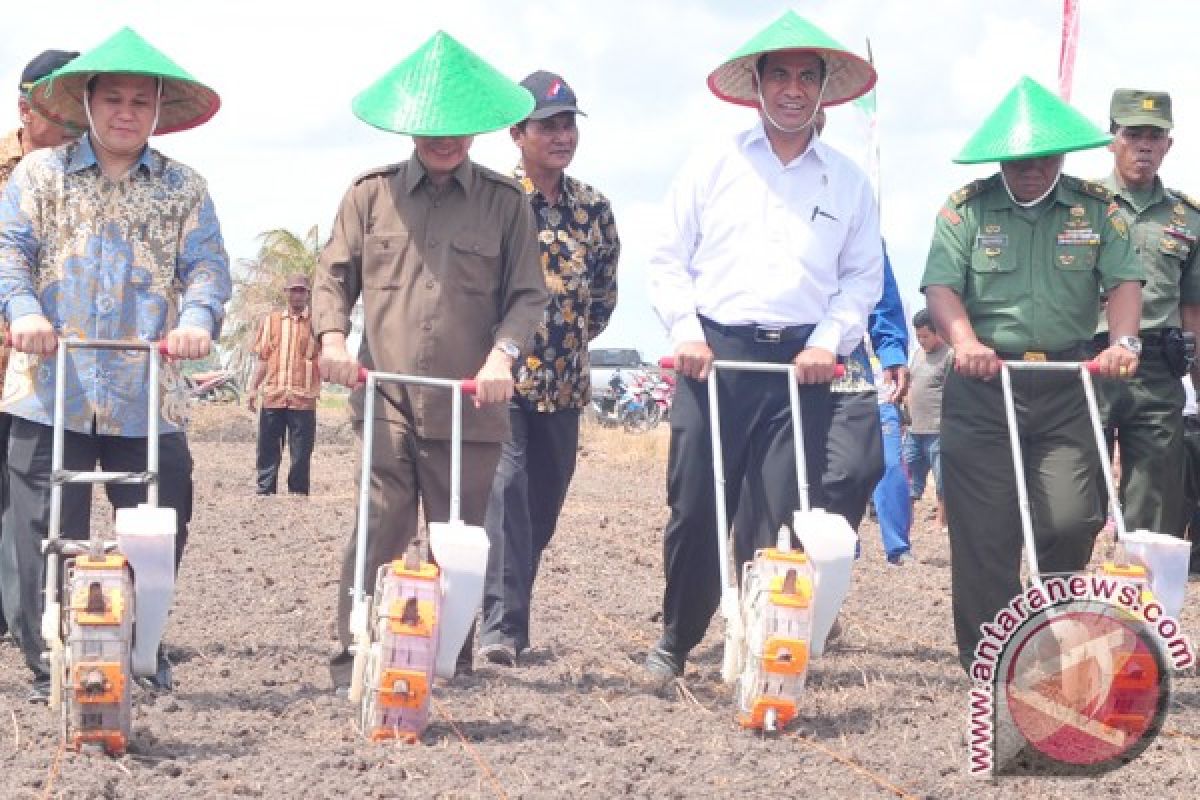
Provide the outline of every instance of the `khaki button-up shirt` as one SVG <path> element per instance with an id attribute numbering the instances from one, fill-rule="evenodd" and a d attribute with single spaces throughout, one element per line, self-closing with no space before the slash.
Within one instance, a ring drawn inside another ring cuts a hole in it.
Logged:
<path id="1" fill-rule="evenodd" d="M 368 368 L 397 373 L 454 379 L 471 378 L 478 372 L 497 340 L 508 339 L 525 351 L 548 303 L 533 215 L 523 191 L 513 180 L 466 160 L 446 185 L 435 189 L 415 154 L 409 161 L 372 171 L 359 178 L 344 196 L 328 243 L 322 253 L 314 285 L 313 324 L 318 336 L 327 331 L 350 332 L 350 311 L 361 295 L 366 324 L 358 358 Z M 376 418 L 408 419 L 422 438 L 449 439 L 451 405 L 447 389 L 388 384 L 382 390 L 385 400 L 376 403 Z M 508 413 L 504 403 L 476 409 L 469 399 L 464 404 L 464 440 L 499 442 L 509 437 Z M 353 392 L 351 402 L 356 419 L 362 416 L 362 388 Z"/>
<path id="2" fill-rule="evenodd" d="M 1106 190 L 1064 174 L 1043 207 L 1029 213 L 1013 204 L 998 174 L 953 194 L 938 216 L 921 288 L 933 285 L 949 286 L 960 296 L 977 337 L 986 344 L 1000 351 L 1061 350 L 1091 339 L 1098 323 L 1100 291 L 1108 291 L 1124 281 L 1141 281 L 1144 273 L 1134 258 L 1126 223 Z"/>

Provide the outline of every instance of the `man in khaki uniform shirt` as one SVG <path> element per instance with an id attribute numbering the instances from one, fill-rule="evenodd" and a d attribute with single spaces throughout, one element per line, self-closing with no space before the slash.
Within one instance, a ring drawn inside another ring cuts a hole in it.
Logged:
<path id="1" fill-rule="evenodd" d="M 428 71 L 428 62 L 411 57 L 355 99 L 354 112 L 367 123 L 414 136 L 415 153 L 408 161 L 374 170 L 357 179 L 344 198 L 317 270 L 314 293 L 314 329 L 322 341 L 321 376 L 350 387 L 358 383 L 358 363 L 375 370 L 452 379 L 474 378 L 478 384 L 474 403 L 464 403 L 461 511 L 467 525 L 482 525 L 501 443 L 509 437 L 507 402 L 513 390 L 512 364 L 529 342 L 548 302 L 532 212 L 521 188 L 512 180 L 469 161 L 470 133 L 505 128 L 523 119 L 533 107 L 533 96 L 494 71 L 447 35 L 438 33 L 417 55 L 437 46 L 444 74 L 432 92 L 406 66 L 415 61 Z M 451 403 L 446 389 L 388 384 L 375 407 L 370 531 L 366 567 L 371 580 L 382 563 L 402 555 L 416 533 L 418 500 L 427 520 L 445 521 L 449 512 Z M 349 684 L 349 623 L 355 545 L 353 536 L 347 545 L 339 590 L 338 631 L 343 650 L 331 663 L 335 685 Z M 345 348 L 352 306 L 361 295 L 366 328 L 356 361 Z M 360 386 L 351 396 L 352 408 L 361 426 L 363 392 Z M 469 661 L 470 639 L 462 651 Z"/>
<path id="2" fill-rule="evenodd" d="M 1120 446 L 1122 507 L 1127 528 L 1182 535 L 1188 521 L 1184 506 L 1184 391 L 1180 380 L 1186 369 L 1181 329 L 1200 334 L 1200 259 L 1197 255 L 1197 237 L 1200 233 L 1200 210 L 1197 201 L 1176 190 L 1166 189 L 1157 173 L 1171 145 L 1172 112 L 1170 96 L 1163 92 L 1117 89 L 1110 103 L 1110 128 L 1115 137 L 1108 148 L 1114 155 L 1114 170 L 1101 184 L 1111 192 L 1130 231 L 1130 236 L 1147 279 L 1142 294 L 1141 333 L 1144 351 L 1136 374 L 1128 382 L 1104 382 L 1098 389 L 1098 401 L 1111 437 L 1114 431 Z M 1099 338 L 1107 338 L 1107 326 L 1101 323 Z"/>
<path id="3" fill-rule="evenodd" d="M 37 56 L 27 64 L 22 73 L 19 85 L 18 114 L 22 126 L 0 138 L 0 191 L 4 188 L 13 170 L 25 154 L 37 149 L 56 146 L 71 138 L 75 133 L 41 116 L 30 105 L 28 93 L 33 84 L 78 56 L 78 52 L 47 50 Z M 11 415 L 0 412 L 0 476 L 7 476 L 7 454 Z M 1 391 L 10 353 L 5 330 L 0 323 L 0 389 Z M 7 621 L 0 607 L 0 637 L 8 631 Z"/>
<path id="4" fill-rule="evenodd" d="M 1020 593 L 1022 534 L 1014 471 L 998 375 L 1002 360 L 1084 361 L 1092 357 L 1100 290 L 1106 291 L 1112 340 L 1096 358 L 1101 377 L 1126 377 L 1135 371 L 1141 270 L 1134 259 L 1126 227 L 1103 188 L 1060 173 L 1064 153 L 1106 145 L 1110 138 L 1067 104 L 1030 79 L 1023 78 L 955 159 L 960 163 L 1002 162 L 1000 173 L 954 192 L 939 213 L 921 286 L 936 329 L 954 350 L 954 368 L 946 377 L 941 424 L 941 445 L 945 506 L 951 549 L 953 615 L 960 662 L 970 672 L 982 625 Z M 1088 563 L 1095 536 L 1102 524 L 1099 461 L 1078 373 L 1025 371 L 1012 375 L 1039 567 L 1045 572 L 1076 572 Z"/>

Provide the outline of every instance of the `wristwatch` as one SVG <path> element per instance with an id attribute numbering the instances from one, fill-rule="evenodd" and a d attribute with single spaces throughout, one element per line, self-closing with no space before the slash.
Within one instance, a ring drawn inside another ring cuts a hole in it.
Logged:
<path id="1" fill-rule="evenodd" d="M 1142 350 L 1142 342 L 1139 337 L 1130 335 L 1124 335 L 1116 338 L 1114 344 L 1123 348 L 1140 357 Z"/>
<path id="2" fill-rule="evenodd" d="M 515 362 L 518 358 L 520 354 L 520 350 L 516 343 L 508 339 L 500 339 L 495 342 L 494 349 L 498 350 Z"/>

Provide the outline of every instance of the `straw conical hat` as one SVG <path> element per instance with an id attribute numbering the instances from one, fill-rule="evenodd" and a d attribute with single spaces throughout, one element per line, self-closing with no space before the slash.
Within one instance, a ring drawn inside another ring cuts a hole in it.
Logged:
<path id="1" fill-rule="evenodd" d="M 735 104 L 758 107 L 759 103 L 753 80 L 757 58 L 764 53 L 788 50 L 807 50 L 819 55 L 826 64 L 827 84 L 821 105 L 832 106 L 852 100 L 870 91 L 878 77 L 870 63 L 855 55 L 815 26 L 790 10 L 740 48 L 708 77 L 707 85 L 721 99 Z"/>
<path id="2" fill-rule="evenodd" d="M 961 164 L 996 162 L 1042 157 L 1105 146 L 1113 138 L 1091 122 L 1085 116 L 1029 77 L 1022 77 L 965 145 L 954 161 Z"/>
<path id="3" fill-rule="evenodd" d="M 118 73 L 150 76 L 162 79 L 162 97 L 157 126 L 153 133 L 161 134 L 184 130 L 200 125 L 210 119 L 220 107 L 220 99 L 212 89 L 202 84 L 127 26 L 95 48 L 81 55 L 59 70 L 34 84 L 31 93 L 31 103 L 44 115 L 56 122 L 86 129 L 88 124 L 83 102 L 87 82 L 97 73 Z"/>
<path id="4" fill-rule="evenodd" d="M 352 108 L 356 116 L 372 126 L 393 132 L 418 136 L 464 136 L 501 129 L 521 121 L 533 110 L 535 102 L 529 91 L 506 77 L 448 34 L 439 31 L 417 50 L 353 99 Z"/>

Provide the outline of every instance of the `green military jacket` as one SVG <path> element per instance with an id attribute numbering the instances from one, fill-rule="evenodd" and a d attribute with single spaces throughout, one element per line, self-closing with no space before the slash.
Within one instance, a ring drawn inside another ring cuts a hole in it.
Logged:
<path id="1" fill-rule="evenodd" d="M 1148 330 L 1180 326 L 1180 304 L 1200 304 L 1200 258 L 1197 254 L 1197 236 L 1200 231 L 1200 203 L 1178 191 L 1165 189 L 1157 177 L 1149 205 L 1139 211 L 1135 206 L 1131 196 L 1119 183 L 1114 173 L 1100 183 L 1112 192 L 1128 225 L 1135 256 L 1143 267 L 1146 282 L 1142 292 L 1141 329 Z M 1106 320 L 1101 319 L 1100 331 L 1107 330 Z"/>
<path id="2" fill-rule="evenodd" d="M 961 297 L 978 340 L 999 351 L 1062 350 L 1093 337 L 1099 319 L 1099 295 L 1125 281 L 1143 279 L 1143 271 L 1134 256 L 1127 224 L 1107 189 L 1064 174 L 1044 205 L 1032 213 L 1014 204 L 998 173 L 953 192 L 938 216 L 921 288 L 933 285 L 948 286 Z"/>

